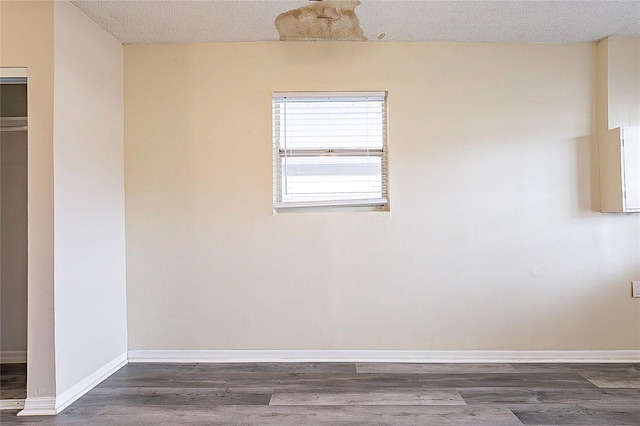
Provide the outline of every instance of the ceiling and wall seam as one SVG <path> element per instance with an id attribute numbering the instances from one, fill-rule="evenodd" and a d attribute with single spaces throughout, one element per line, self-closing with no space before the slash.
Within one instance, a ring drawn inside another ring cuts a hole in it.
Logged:
<path id="1" fill-rule="evenodd" d="M 380 42 L 378 36 L 385 35 L 382 41 L 424 42 L 568 43 L 581 42 L 594 42 L 609 36 L 640 36 L 640 1 L 520 1 L 516 0 L 486 1 L 363 0 L 356 10 L 365 37 L 372 42 Z M 280 38 L 273 21 L 282 13 L 311 4 L 306 0 L 288 1 L 273 0 L 251 1 L 204 0 L 200 1 L 155 1 L 151 0 L 117 1 L 73 0 L 74 4 L 116 38 L 124 44 L 144 44 L 248 41 L 276 41 Z"/>

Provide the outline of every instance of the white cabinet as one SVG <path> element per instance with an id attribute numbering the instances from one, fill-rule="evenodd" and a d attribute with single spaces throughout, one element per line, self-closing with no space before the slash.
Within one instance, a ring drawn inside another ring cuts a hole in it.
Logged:
<path id="1" fill-rule="evenodd" d="M 602 136 L 599 145 L 601 212 L 640 212 L 640 127 L 623 127 L 609 130 Z"/>

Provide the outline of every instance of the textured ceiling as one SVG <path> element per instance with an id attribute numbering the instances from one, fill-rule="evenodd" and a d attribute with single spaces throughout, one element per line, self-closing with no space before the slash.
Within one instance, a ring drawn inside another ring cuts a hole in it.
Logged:
<path id="1" fill-rule="evenodd" d="M 623 36 L 640 36 L 640 0 L 612 1 L 545 1 L 504 0 L 500 1 L 363 0 L 356 10 L 365 36 L 371 41 L 378 42 L 378 35 L 384 34 L 382 41 L 510 42 L 590 42 L 612 35 Z M 136 0 L 132 1 L 112 0 L 75 0 L 74 4 L 124 44 L 236 41 L 278 41 L 278 33 L 273 22 L 280 13 L 309 4 L 306 0 L 291 1 L 269 0 L 202 0 L 190 1 Z"/>

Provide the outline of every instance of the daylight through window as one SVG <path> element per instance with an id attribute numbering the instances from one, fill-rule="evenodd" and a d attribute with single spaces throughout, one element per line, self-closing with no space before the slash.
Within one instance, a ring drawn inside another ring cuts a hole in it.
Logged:
<path id="1" fill-rule="evenodd" d="M 333 93 L 315 92 L 307 93 L 295 92 L 291 93 L 275 92 L 273 96 L 274 206 L 276 210 L 290 208 L 338 206 L 366 206 L 383 209 L 388 206 L 387 197 L 386 97 L 386 92 L 371 92 Z"/>

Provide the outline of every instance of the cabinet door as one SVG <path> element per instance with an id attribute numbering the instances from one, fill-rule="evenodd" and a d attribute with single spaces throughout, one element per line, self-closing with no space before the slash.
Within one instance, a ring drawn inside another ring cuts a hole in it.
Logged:
<path id="1" fill-rule="evenodd" d="M 640 211 L 640 127 L 627 127 L 623 129 L 623 144 L 622 148 L 623 162 L 623 175 L 625 196 L 624 203 L 624 211 Z"/>

